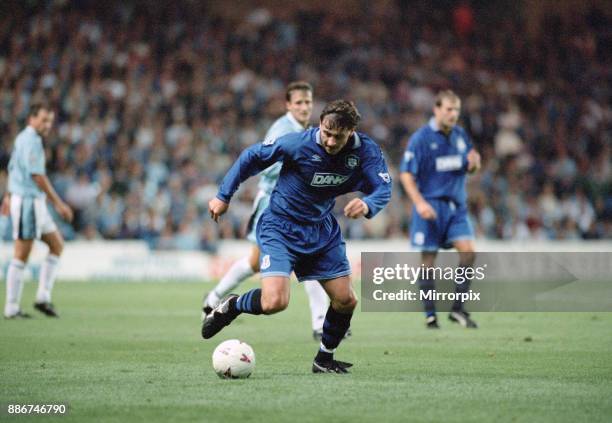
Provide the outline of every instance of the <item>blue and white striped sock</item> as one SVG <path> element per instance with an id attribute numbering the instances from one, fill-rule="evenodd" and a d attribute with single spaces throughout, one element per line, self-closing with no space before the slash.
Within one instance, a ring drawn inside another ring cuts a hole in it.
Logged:
<path id="1" fill-rule="evenodd" d="M 262 314 L 261 297 L 261 288 L 257 288 L 249 291 L 243 294 L 236 300 L 235 307 L 238 312 L 257 315 Z"/>

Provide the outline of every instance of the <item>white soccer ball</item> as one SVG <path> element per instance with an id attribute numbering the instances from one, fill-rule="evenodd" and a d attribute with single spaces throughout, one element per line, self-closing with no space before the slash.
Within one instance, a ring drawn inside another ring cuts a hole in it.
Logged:
<path id="1" fill-rule="evenodd" d="M 229 379 L 248 378 L 254 370 L 255 364 L 255 355 L 253 350 L 247 343 L 234 339 L 225 341 L 218 345 L 214 351 L 212 357 L 213 368 L 219 377 Z"/>

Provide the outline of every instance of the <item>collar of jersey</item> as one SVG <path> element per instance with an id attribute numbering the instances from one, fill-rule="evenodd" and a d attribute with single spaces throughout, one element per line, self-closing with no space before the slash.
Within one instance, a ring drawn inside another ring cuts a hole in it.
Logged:
<path id="1" fill-rule="evenodd" d="M 352 149 L 356 149 L 360 147 L 361 143 L 361 139 L 356 131 L 354 131 L 354 143 L 352 147 Z M 316 143 L 322 146 L 320 135 L 320 129 L 318 128 L 315 133 L 315 137 Z"/>
<path id="2" fill-rule="evenodd" d="M 31 126 L 29 125 L 27 125 L 25 129 L 30 132 L 34 134 L 34 135 L 38 135 L 37 131 Z"/>
<path id="3" fill-rule="evenodd" d="M 293 126 L 296 131 L 297 132 L 302 131 L 306 128 L 300 124 L 295 118 L 292 114 L 291 112 L 288 112 L 287 111 L 286 116 Z"/>
<path id="4" fill-rule="evenodd" d="M 435 119 L 433 116 L 429 121 L 429 126 L 433 131 L 438 132 L 442 132 L 435 121 Z M 455 129 L 455 125 L 451 128 L 451 132 Z"/>

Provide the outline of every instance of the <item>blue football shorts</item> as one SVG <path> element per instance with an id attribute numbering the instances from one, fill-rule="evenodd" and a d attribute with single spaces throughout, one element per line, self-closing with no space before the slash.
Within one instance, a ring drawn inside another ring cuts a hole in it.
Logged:
<path id="1" fill-rule="evenodd" d="M 323 221 L 312 224 L 301 223 L 276 215 L 267 208 L 263 213 L 257 225 L 257 239 L 260 250 L 260 271 L 262 277 L 277 276 L 289 277 L 293 270 L 299 281 L 312 280 L 324 281 L 344 276 L 351 275 L 350 265 L 346 255 L 346 249 L 339 225 L 333 215 L 329 214 Z"/>
<path id="2" fill-rule="evenodd" d="M 424 251 L 436 251 L 441 248 L 445 249 L 452 248 L 452 242 L 460 240 L 474 240 L 474 232 L 468 216 L 467 206 L 463 203 L 462 205 L 446 199 L 427 199 L 436 212 L 437 218 L 433 220 L 425 220 L 418 214 L 414 206 L 410 230 L 411 244 L 415 250 Z"/>

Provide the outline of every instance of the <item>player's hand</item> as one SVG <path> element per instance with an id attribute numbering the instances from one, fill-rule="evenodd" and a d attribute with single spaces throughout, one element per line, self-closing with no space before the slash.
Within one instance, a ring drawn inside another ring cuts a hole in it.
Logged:
<path id="1" fill-rule="evenodd" d="M 60 202 L 55 205 L 55 208 L 58 213 L 62 219 L 63 219 L 69 223 L 72 222 L 73 218 L 73 212 L 71 208 L 65 203 L 64 202 Z"/>
<path id="2" fill-rule="evenodd" d="M 212 219 L 216 222 L 218 222 L 219 217 L 224 214 L 228 210 L 229 204 L 224 202 L 219 199 L 215 197 L 209 203 L 209 212 Z"/>
<path id="3" fill-rule="evenodd" d="M 352 219 L 356 219 L 363 216 L 367 215 L 369 211 L 369 208 L 365 202 L 359 198 L 355 198 L 348 203 L 344 209 L 345 216 Z"/>
<path id="4" fill-rule="evenodd" d="M 477 171 L 481 168 L 481 157 L 479 153 L 474 149 L 471 149 L 468 154 L 467 157 L 468 163 L 468 167 L 467 169 L 469 173 L 473 173 Z"/>
<path id="5" fill-rule="evenodd" d="M 421 217 L 422 218 L 426 220 L 433 220 L 437 218 L 437 215 L 434 209 L 427 201 L 424 201 L 421 203 L 416 204 L 416 208 L 417 212 Z"/>
<path id="6" fill-rule="evenodd" d="M 2 198 L 2 202 L 0 208 L 0 214 L 6 216 L 10 215 L 10 194 L 6 193 Z"/>

